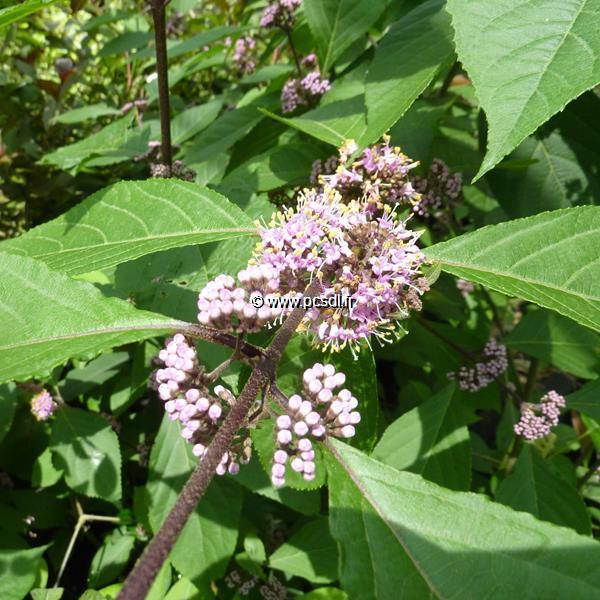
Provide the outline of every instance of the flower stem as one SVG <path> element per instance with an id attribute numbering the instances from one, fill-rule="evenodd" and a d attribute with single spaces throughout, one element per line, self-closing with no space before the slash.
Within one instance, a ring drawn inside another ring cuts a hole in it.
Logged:
<path id="1" fill-rule="evenodd" d="M 285 27 L 284 30 L 286 34 L 288 41 L 289 45 L 291 49 L 296 67 L 297 72 L 300 79 L 303 77 L 302 72 L 301 65 L 297 51 L 295 47 L 291 33 L 291 29 L 289 27 Z"/>
<path id="2" fill-rule="evenodd" d="M 172 165 L 172 149 L 170 123 L 170 107 L 168 77 L 168 69 L 166 43 L 166 35 L 165 8 L 167 3 L 163 0 L 150 0 L 151 11 L 154 25 L 157 79 L 159 106 L 161 133 L 161 151 L 162 163 L 167 166 L 170 174 Z"/>
<path id="3" fill-rule="evenodd" d="M 306 313 L 302 307 L 297 307 L 289 315 L 256 365 L 242 392 L 210 444 L 206 453 L 188 480 L 173 507 L 156 535 L 148 545 L 126 580 L 118 596 L 118 600 L 144 600 L 157 574 L 198 502 L 207 490 L 224 453 L 228 450 L 235 435 L 246 419 L 255 398 L 275 377 L 277 366 L 287 345 Z M 316 277 L 305 291 L 305 296 L 312 297 L 317 293 L 320 287 L 320 282 Z"/>

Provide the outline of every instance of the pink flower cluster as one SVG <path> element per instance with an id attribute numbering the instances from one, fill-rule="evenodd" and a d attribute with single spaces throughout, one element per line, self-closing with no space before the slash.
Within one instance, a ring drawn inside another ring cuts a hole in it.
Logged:
<path id="1" fill-rule="evenodd" d="M 207 284 L 199 294 L 198 303 L 198 320 L 201 324 L 228 331 L 240 332 L 255 332 L 260 330 L 267 324 L 281 316 L 281 309 L 269 307 L 266 303 L 257 309 L 251 301 L 254 295 L 264 295 L 276 291 L 278 287 L 278 279 L 276 270 L 265 264 L 258 266 L 250 266 L 239 272 L 237 278 L 241 285 L 237 286 L 233 277 L 221 274 Z"/>
<path id="2" fill-rule="evenodd" d="M 413 161 L 401 152 L 399 147 L 390 146 L 389 136 L 384 136 L 383 142 L 364 149 L 356 160 L 351 161 L 351 156 L 358 150 L 358 146 L 350 140 L 340 148 L 339 157 L 331 157 L 324 162 L 316 160 L 312 167 L 311 182 L 315 185 L 325 183 L 339 192 L 344 199 L 365 198 L 366 209 L 370 214 L 380 211 L 384 205 L 407 204 L 416 204 L 420 197 L 409 180 L 410 171 L 418 166 L 418 162 Z"/>
<path id="3" fill-rule="evenodd" d="M 256 68 L 258 63 L 255 55 L 256 43 L 255 39 L 251 36 L 247 35 L 238 39 L 235 44 L 233 58 L 233 62 L 238 71 L 244 74 L 251 74 Z"/>
<path id="4" fill-rule="evenodd" d="M 225 412 L 237 401 L 232 393 L 222 386 L 218 385 L 214 388 L 214 395 L 210 394 L 202 382 L 202 370 L 199 364 L 195 347 L 181 334 L 177 334 L 166 341 L 166 347 L 161 350 L 158 357 L 165 367 L 156 371 L 155 375 L 159 396 L 164 402 L 164 408 L 170 419 L 182 424 L 181 436 L 193 446 L 192 451 L 195 456 L 202 458 L 206 452 L 208 445 L 225 417 Z M 249 461 L 251 448 L 250 438 L 246 436 L 234 443 L 229 451 L 224 454 L 216 471 L 220 476 L 226 473 L 235 474 L 239 471 L 238 461 L 244 464 Z"/>
<path id="5" fill-rule="evenodd" d="M 307 326 L 314 332 L 318 343 L 337 349 L 348 343 L 354 347 L 374 334 L 385 340 L 388 333 L 393 332 L 396 319 L 407 317 L 409 310 L 421 308 L 420 296 L 428 286 L 426 280 L 420 276 L 420 269 L 425 259 L 417 244 L 418 234 L 406 228 L 405 223 L 397 218 L 388 205 L 375 217 L 366 211 L 364 202 L 355 200 L 343 202 L 340 193 L 326 186 L 320 190 L 306 190 L 300 194 L 296 209 L 285 209 L 275 214 L 269 226 L 259 229 L 261 240 L 256 249 L 254 260 L 258 265 L 271 267 L 278 276 L 278 291 L 283 294 L 303 291 L 308 281 L 315 275 L 322 279 L 322 296 L 338 294 L 353 299 L 354 307 L 322 310 L 313 309 L 307 313 Z"/>
<path id="6" fill-rule="evenodd" d="M 317 100 L 331 88 L 330 83 L 328 79 L 322 78 L 320 70 L 318 66 L 316 55 L 311 54 L 304 58 L 301 65 L 313 69 L 301 78 L 292 78 L 287 81 L 283 87 L 281 95 L 282 113 L 290 113 L 300 106 L 313 106 Z"/>
<path id="7" fill-rule="evenodd" d="M 51 394 L 48 391 L 44 390 L 34 396 L 31 401 L 31 412 L 38 421 L 45 421 L 52 417 L 59 405 L 54 400 Z"/>
<path id="8" fill-rule="evenodd" d="M 459 173 L 451 174 L 447 165 L 441 159 L 434 159 L 430 167 L 428 174 L 424 177 L 415 177 L 414 182 L 415 190 L 420 193 L 421 197 L 413 207 L 413 211 L 422 217 L 436 218 L 440 210 L 453 208 L 456 204 L 462 192 L 462 175 Z"/>
<path id="9" fill-rule="evenodd" d="M 558 425 L 560 414 L 560 409 L 565 407 L 566 403 L 563 396 L 552 390 L 542 397 L 538 405 L 528 403 L 524 403 L 521 407 L 521 416 L 519 421 L 514 427 L 514 433 L 531 441 L 546 437 L 554 426 Z"/>
<path id="10" fill-rule="evenodd" d="M 508 363 L 506 347 L 492 338 L 487 343 L 484 348 L 482 361 L 478 362 L 471 368 L 464 366 L 461 367 L 458 373 L 458 382 L 460 389 L 472 392 L 475 392 L 486 387 L 508 368 Z M 456 373 L 448 373 L 448 379 L 456 379 Z"/>
<path id="11" fill-rule="evenodd" d="M 315 454 L 311 439 L 322 440 L 328 435 L 349 439 L 355 435 L 354 425 L 360 422 L 360 414 L 357 410 L 358 402 L 348 389 L 335 390 L 344 385 L 346 378 L 344 373 L 336 372 L 334 366 L 315 363 L 312 368 L 307 369 L 303 376 L 304 391 L 303 396 L 295 394 L 289 398 L 286 413 L 279 416 L 276 422 L 276 450 L 273 457 L 271 480 L 275 487 L 283 487 L 285 480 L 286 465 L 289 461 L 292 470 L 301 474 L 305 480 L 310 481 L 315 478 Z"/>
<path id="12" fill-rule="evenodd" d="M 294 19 L 294 14 L 296 10 L 301 4 L 301 0 L 274 0 L 263 10 L 260 21 L 260 26 L 268 28 L 277 27 L 285 29 L 289 29 L 293 23 Z"/>

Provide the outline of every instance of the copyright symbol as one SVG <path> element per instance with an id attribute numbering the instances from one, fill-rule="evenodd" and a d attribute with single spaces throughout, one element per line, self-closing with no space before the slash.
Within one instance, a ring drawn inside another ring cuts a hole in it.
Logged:
<path id="1" fill-rule="evenodd" d="M 264 298 L 262 295 L 258 294 L 253 294 L 255 295 L 251 296 L 250 301 L 253 306 L 258 309 L 264 306 L 265 302 Z"/>

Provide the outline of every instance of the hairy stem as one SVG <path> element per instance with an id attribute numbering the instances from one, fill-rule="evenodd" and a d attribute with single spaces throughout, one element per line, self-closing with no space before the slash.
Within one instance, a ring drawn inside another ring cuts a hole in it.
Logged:
<path id="1" fill-rule="evenodd" d="M 246 419 L 255 398 L 275 377 L 276 369 L 285 348 L 305 315 L 304 309 L 298 306 L 287 318 L 256 365 L 242 392 L 210 444 L 206 453 L 186 483 L 175 504 L 156 535 L 148 545 L 126 580 L 118 596 L 118 600 L 143 600 L 192 512 L 208 487 L 212 479 L 224 453 L 228 450 L 235 435 Z M 316 294 L 320 286 L 319 280 L 315 278 L 305 291 L 305 295 L 311 297 Z"/>
<path id="2" fill-rule="evenodd" d="M 163 0 L 150 0 L 150 3 L 154 26 L 158 94 L 161 131 L 161 152 L 163 164 L 167 166 L 170 174 L 172 165 L 172 149 L 170 123 L 170 107 L 168 77 L 168 65 L 167 60 L 166 37 L 165 8 L 167 3 Z"/>

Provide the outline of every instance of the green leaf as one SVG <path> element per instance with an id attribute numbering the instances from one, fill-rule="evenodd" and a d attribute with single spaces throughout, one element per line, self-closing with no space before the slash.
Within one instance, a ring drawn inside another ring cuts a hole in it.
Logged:
<path id="1" fill-rule="evenodd" d="M 71 400 L 108 381 L 118 373 L 121 366 L 129 360 L 129 354 L 126 352 L 115 352 L 113 353 L 107 353 L 100 356 L 81 368 L 71 369 L 59 386 L 60 394 L 65 401 Z"/>
<path id="2" fill-rule="evenodd" d="M 123 571 L 127 564 L 131 553 L 135 544 L 135 540 L 134 536 L 124 533 L 118 529 L 116 529 L 106 537 L 103 544 L 97 551 L 92 560 L 90 568 L 89 583 L 95 588 L 103 587 L 115 580 Z"/>
<path id="3" fill-rule="evenodd" d="M 224 574 L 228 561 L 235 549 L 237 539 L 242 497 L 240 488 L 228 476 L 214 480 L 185 527 L 170 555 L 170 559 L 174 567 L 201 589 L 207 582 Z M 165 415 L 150 455 L 150 475 L 147 487 L 149 502 L 149 518 L 152 528 L 156 532 L 177 499 L 178 495 L 199 460 L 191 454 L 191 446 L 181 437 L 179 424 L 169 420 Z"/>
<path id="4" fill-rule="evenodd" d="M 17 404 L 17 395 L 16 386 L 13 384 L 2 384 L 0 387 L 0 443 L 9 431 L 11 427 Z"/>
<path id="5" fill-rule="evenodd" d="M 30 593 L 31 593 L 32 600 L 61 600 L 64 592 L 64 588 L 39 588 L 35 589 L 32 589 Z"/>
<path id="6" fill-rule="evenodd" d="M 452 14 L 456 46 L 460 60 L 468 72 L 489 124 L 487 152 L 476 179 L 493 168 L 498 162 L 555 113 L 563 109 L 568 102 L 600 82 L 600 38 L 597 34 L 596 24 L 600 18 L 600 4 L 595 0 L 574 0 L 568 3 L 550 4 L 536 0 L 490 0 L 479 2 L 464 0 L 448 0 L 448 10 Z"/>
<path id="7" fill-rule="evenodd" d="M 55 4 L 58 0 L 26 0 L 25 2 L 14 4 L 13 6 L 9 6 L 0 10 L 0 28 L 6 27 L 12 23 L 16 22 L 37 11 Z"/>
<path id="8" fill-rule="evenodd" d="M 400 598 L 481 598 L 486 597 L 535 599 L 550 597 L 597 598 L 600 588 L 600 572 L 596 567 L 600 558 L 600 546 L 594 541 L 571 530 L 537 520 L 529 514 L 516 512 L 477 494 L 451 491 L 424 480 L 415 474 L 397 471 L 336 440 L 329 458 L 330 506 L 330 531 L 341 547 L 340 580 L 351 598 L 377 598 L 383 600 Z"/>
<path id="9" fill-rule="evenodd" d="M 221 109 L 223 101 L 220 97 L 201 105 L 189 108 L 178 114 L 171 122 L 172 140 L 174 144 L 180 145 L 206 128 L 216 119 Z"/>
<path id="10" fill-rule="evenodd" d="M 118 299 L 104 297 L 96 287 L 87 283 L 73 280 L 66 275 L 50 270 L 44 263 L 28 258 L 0 253 L 0 320 L 3 324 L 0 340 L 0 381 L 25 378 L 45 373 L 68 358 L 86 353 L 95 353 L 111 347 L 170 332 L 182 326 L 181 322 L 151 313 L 137 310 L 128 303 Z"/>
<path id="11" fill-rule="evenodd" d="M 109 106 L 105 103 L 103 102 L 85 106 L 71 110 L 61 114 L 54 118 L 54 122 L 58 123 L 69 124 L 79 123 L 91 119 L 96 119 L 103 116 L 111 116 L 121 114 L 121 110 Z"/>
<path id="12" fill-rule="evenodd" d="M 283 571 L 292 576 L 301 577 L 313 583 L 328 583 L 337 580 L 337 570 L 338 556 L 336 544 L 329 532 L 327 519 L 320 518 L 309 522 L 300 529 L 286 542 L 279 547 L 269 558 L 269 567 Z"/>
<path id="13" fill-rule="evenodd" d="M 505 339 L 506 345 L 531 356 L 551 363 L 560 369 L 579 377 L 586 379 L 595 379 L 600 373 L 600 336 L 570 320 L 553 312 L 544 310 L 534 310 L 527 313 L 514 329 Z"/>
<path id="14" fill-rule="evenodd" d="M 64 406 L 57 413 L 52 429 L 50 443 L 54 465 L 64 471 L 67 485 L 76 492 L 92 497 L 96 497 L 113 502 L 121 500 L 121 455 L 118 439 L 108 422 L 99 415 L 79 409 Z"/>
<path id="15" fill-rule="evenodd" d="M 134 114 L 131 113 L 104 127 L 95 133 L 81 140 L 59 148 L 52 152 L 47 154 L 40 160 L 40 164 L 45 165 L 51 164 L 63 170 L 71 170 L 76 168 L 88 159 L 94 156 L 102 156 L 117 152 L 129 141 L 141 132 L 130 129 Z M 124 155 L 113 162 L 125 160 L 130 156 Z"/>
<path id="16" fill-rule="evenodd" d="M 569 104 L 563 112 L 555 116 L 532 136 L 526 138 L 514 152 L 486 177 L 495 196 L 505 211 L 511 218 L 524 217 L 544 211 L 582 204 L 597 204 L 600 197 L 600 184 L 596 175 L 600 167 L 600 153 L 596 141 L 600 133 L 600 99 L 591 91 Z M 525 168 L 504 169 L 509 164 L 518 165 L 524 163 Z"/>
<path id="17" fill-rule="evenodd" d="M 198 589 L 190 580 L 185 577 L 181 577 L 169 591 L 163 600 L 202 600 L 202 595 Z"/>
<path id="18" fill-rule="evenodd" d="M 370 27 L 375 22 L 386 7 L 386 0 L 305 0 L 302 5 L 311 31 L 317 45 L 322 71 L 327 73 L 336 61 L 357 39 L 366 34 Z"/>
<path id="19" fill-rule="evenodd" d="M 576 207 L 546 213 L 497 225 L 491 225 L 428 248 L 425 255 L 440 262 L 443 270 L 465 279 L 476 282 L 511 296 L 516 296 L 554 310 L 600 332 L 600 263 L 598 259 L 598 238 L 600 230 L 600 207 Z"/>
<path id="20" fill-rule="evenodd" d="M 475 420 L 473 414 L 460 401 L 455 394 L 455 384 L 451 384 L 425 402 L 401 416 L 388 427 L 373 452 L 374 458 L 399 470 L 406 470 L 420 474 L 427 479 L 451 489 L 460 490 L 469 490 L 471 480 L 471 454 L 470 439 L 467 424 Z"/>
<path id="21" fill-rule="evenodd" d="M 0 539 L 0 574 L 0 599 L 5 600 L 22 600 L 28 593 L 35 583 L 41 557 L 48 546 L 42 546 L 34 548 L 27 548 L 20 538 L 7 538 L 3 533 Z"/>
<path id="22" fill-rule="evenodd" d="M 306 600 L 347 600 L 348 598 L 347 594 L 343 591 L 337 588 L 329 587 L 320 587 L 322 588 L 317 588 L 309 592 L 298 597 L 299 599 Z"/>
<path id="23" fill-rule="evenodd" d="M 244 189 L 252 192 L 267 191 L 281 187 L 308 184 L 311 168 L 313 163 L 319 155 L 319 151 L 314 145 L 298 143 L 274 147 L 269 151 L 251 158 L 227 175 L 221 183 L 221 189 L 233 188 Z"/>
<path id="24" fill-rule="evenodd" d="M 152 32 L 138 31 L 126 31 L 105 43 L 100 49 L 98 53 L 98 57 L 104 57 L 121 54 L 146 46 L 154 37 Z"/>
<path id="25" fill-rule="evenodd" d="M 453 53 L 449 15 L 445 11 L 443 0 L 428 0 L 395 23 L 381 41 L 367 75 L 365 92 L 366 98 L 368 131 L 363 139 L 364 144 L 375 142 L 400 118 L 431 82 L 445 64 L 451 60 Z"/>
<path id="26" fill-rule="evenodd" d="M 218 193 L 192 183 L 168 179 L 120 182 L 96 193 L 58 218 L 34 228 L 19 238 L 8 240 L 0 244 L 1 251 L 28 256 L 42 260 L 52 268 L 72 274 L 84 273 L 113 266 L 153 252 L 181 246 L 204 243 L 255 233 L 252 222 L 242 211 Z"/>
<path id="27" fill-rule="evenodd" d="M 594 381 L 589 383 L 576 392 L 566 397 L 567 409 L 580 411 L 596 420 L 600 421 L 600 378 Z"/>
<path id="28" fill-rule="evenodd" d="M 53 486 L 63 475 L 62 471 L 56 469 L 52 461 L 52 453 L 50 448 L 46 447 L 42 453 L 37 457 L 33 466 L 31 481 L 32 486 L 41 488 Z"/>
<path id="29" fill-rule="evenodd" d="M 538 450 L 533 444 L 525 443 L 511 474 L 501 482 L 496 494 L 497 501 L 512 507 L 516 510 L 528 512 L 539 519 L 574 529 L 580 533 L 589 535 L 591 531 L 590 518 L 585 505 L 575 488 L 554 470 L 549 462 L 543 459 Z"/>

